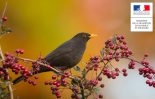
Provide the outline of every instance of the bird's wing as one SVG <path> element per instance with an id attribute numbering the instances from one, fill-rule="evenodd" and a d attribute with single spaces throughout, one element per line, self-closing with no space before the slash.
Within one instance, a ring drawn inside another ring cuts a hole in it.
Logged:
<path id="1" fill-rule="evenodd" d="M 52 63 L 55 59 L 60 58 L 61 58 L 62 54 L 64 57 L 64 55 L 69 53 L 73 51 L 73 49 L 74 43 L 72 41 L 68 41 L 64 43 L 57 48 L 45 57 L 45 60 L 50 63 Z"/>

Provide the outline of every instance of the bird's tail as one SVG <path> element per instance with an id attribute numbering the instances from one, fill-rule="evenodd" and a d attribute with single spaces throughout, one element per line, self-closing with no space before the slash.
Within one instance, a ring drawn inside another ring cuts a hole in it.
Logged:
<path id="1" fill-rule="evenodd" d="M 13 85 L 14 85 L 24 80 L 25 79 L 23 75 L 22 75 L 18 77 L 12 81 Z M 33 70 L 31 70 L 32 75 L 38 74 L 34 72 L 33 71 Z"/>
<path id="2" fill-rule="evenodd" d="M 12 84 L 13 82 L 13 86 L 14 85 L 18 83 L 23 80 L 24 80 L 24 76 L 20 76 L 18 77 L 14 80 L 13 80 Z"/>
<path id="3" fill-rule="evenodd" d="M 14 85 L 24 80 L 25 79 L 23 75 L 22 75 L 18 77 L 12 81 L 13 85 Z M 40 70 L 37 72 L 33 72 L 35 71 L 31 70 L 32 75 L 34 75 L 38 73 L 44 72 L 45 70 L 42 65 L 41 67 L 40 65 Z M 43 68 L 44 71 L 42 71 L 42 67 Z M 32 67 L 33 67 L 33 66 L 32 65 Z"/>

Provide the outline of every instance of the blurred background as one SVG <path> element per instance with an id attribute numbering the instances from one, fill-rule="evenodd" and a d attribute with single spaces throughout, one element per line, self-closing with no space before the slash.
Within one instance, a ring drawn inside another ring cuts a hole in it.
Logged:
<path id="1" fill-rule="evenodd" d="M 126 36 L 127 41 L 130 48 L 135 54 L 135 58 L 139 60 L 142 58 L 144 53 L 149 53 L 152 66 L 155 66 L 155 32 L 145 33 L 130 32 L 130 4 L 131 0 L 63 0 L 8 0 L 8 5 L 6 13 L 8 20 L 7 25 L 12 28 L 13 31 L 14 32 L 2 38 L 1 42 L 2 48 L 4 52 L 13 52 L 16 48 L 21 48 L 25 50 L 25 54 L 22 56 L 31 59 L 36 59 L 40 54 L 44 56 L 57 47 L 65 41 L 69 39 L 79 32 L 83 31 L 86 32 L 98 34 L 99 36 L 93 39 L 88 42 L 87 49 L 82 60 L 84 62 L 88 60 L 90 56 L 97 55 L 99 54 L 100 49 L 104 46 L 104 42 L 109 38 L 115 34 L 121 34 Z M 117 80 L 109 80 L 105 78 L 102 83 L 105 83 L 105 88 L 100 91 L 103 95 L 104 99 L 155 99 L 155 89 L 147 86 L 143 77 L 139 76 L 137 70 L 132 70 L 134 71 L 130 71 L 129 76 L 125 78 L 120 76 Z M 15 91 L 14 92 L 16 99 L 55 99 L 56 97 L 51 94 L 49 86 L 44 86 L 43 82 L 51 78 L 51 73 L 44 73 L 39 75 L 38 85 L 34 87 L 28 84 L 23 82 L 14 86 Z M 62 99 L 69 99 L 70 91 L 66 91 L 64 90 Z M 5 0 L 0 0 L 0 13 L 2 13 L 5 4 Z M 127 67 L 127 61 L 124 61 L 118 66 Z M 78 66 L 84 66 L 81 61 Z M 12 75 L 13 80 L 18 76 Z M 91 99 L 95 98 L 92 95 L 90 98 Z M 153 28 L 155 31 L 155 23 Z M 155 8 L 154 10 L 154 17 L 155 15 Z M 153 2 L 155 0 L 149 0 Z M 145 0 L 138 0 L 143 1 Z"/>

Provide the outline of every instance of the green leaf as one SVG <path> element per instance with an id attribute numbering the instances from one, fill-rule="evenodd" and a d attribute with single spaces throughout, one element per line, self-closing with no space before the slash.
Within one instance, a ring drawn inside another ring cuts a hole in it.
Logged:
<path id="1" fill-rule="evenodd" d="M 101 56 L 104 57 L 104 51 L 105 51 L 103 47 L 102 50 L 100 52 Z"/>
<path id="2" fill-rule="evenodd" d="M 86 74 L 86 69 L 84 68 L 82 72 L 82 77 L 85 78 Z"/>
<path id="3" fill-rule="evenodd" d="M 74 69 L 76 71 L 80 72 L 81 70 L 79 66 L 74 66 L 73 70 Z"/>
<path id="4" fill-rule="evenodd" d="M 2 26 L 1 25 L 1 28 L 2 32 L 1 30 L 0 35 L 8 34 L 12 32 L 13 31 L 9 28 Z"/>
<path id="5" fill-rule="evenodd" d="M 115 35 L 112 39 L 112 41 L 115 45 L 117 40 L 116 37 Z"/>
<path id="6" fill-rule="evenodd" d="M 94 90 L 93 91 L 97 94 L 98 94 L 100 90 L 98 90 L 100 89 L 96 87 L 92 89 Z"/>
<path id="7" fill-rule="evenodd" d="M 74 78 L 76 79 L 72 79 L 71 84 L 74 85 L 78 85 L 78 79 Z"/>

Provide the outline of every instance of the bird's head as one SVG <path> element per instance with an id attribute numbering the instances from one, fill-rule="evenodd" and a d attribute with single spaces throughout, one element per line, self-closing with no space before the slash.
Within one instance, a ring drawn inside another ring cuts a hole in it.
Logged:
<path id="1" fill-rule="evenodd" d="M 82 33 L 79 33 L 73 37 L 73 39 L 77 39 L 82 40 L 87 42 L 89 39 L 95 36 L 97 36 L 97 35 L 84 32 L 80 32 Z"/>

